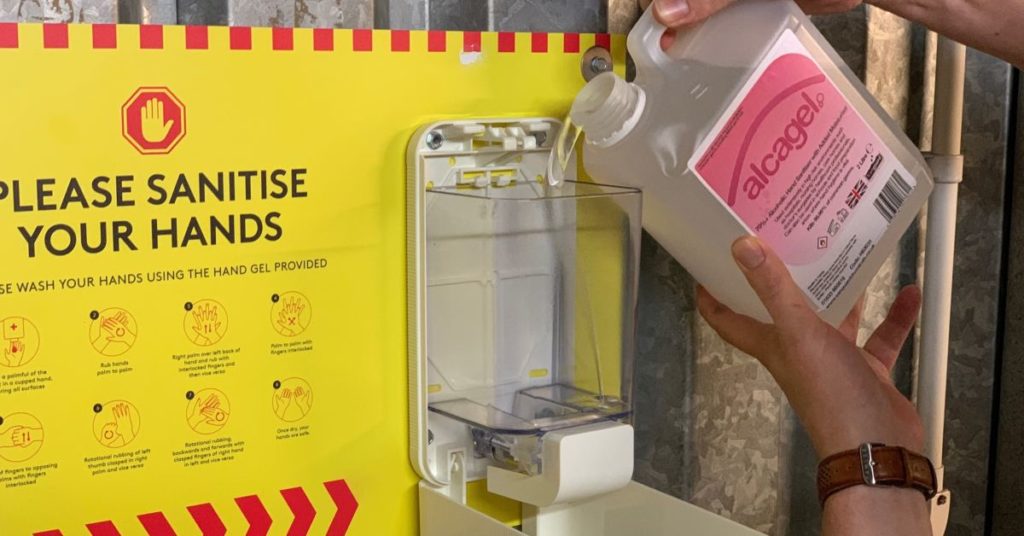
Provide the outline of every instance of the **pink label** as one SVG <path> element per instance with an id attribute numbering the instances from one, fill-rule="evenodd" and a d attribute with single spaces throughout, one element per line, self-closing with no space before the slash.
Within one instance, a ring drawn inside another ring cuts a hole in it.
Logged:
<path id="1" fill-rule="evenodd" d="M 830 250 L 829 224 L 838 216 L 845 221 L 860 203 L 856 182 L 866 177 L 856 172 L 856 160 L 883 144 L 811 57 L 792 50 L 779 50 L 726 120 L 720 124 L 711 142 L 704 147 L 693 167 L 697 174 L 748 228 L 770 244 L 789 265 L 804 265 L 817 261 Z M 859 195 L 864 196 L 867 184 L 862 183 Z"/>

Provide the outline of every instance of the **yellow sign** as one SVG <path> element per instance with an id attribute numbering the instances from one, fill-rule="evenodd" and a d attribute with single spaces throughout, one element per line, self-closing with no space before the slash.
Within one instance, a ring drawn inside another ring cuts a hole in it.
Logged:
<path id="1" fill-rule="evenodd" d="M 0 249 L 5 254 L 0 281 L 0 505 L 0 534 L 224 534 L 327 534 L 405 535 L 416 533 L 416 476 L 409 467 L 405 332 L 405 146 L 417 126 L 443 117 L 561 116 L 580 85 L 580 54 L 607 36 L 86 25 L 0 25 L 0 100 L 5 108 L 0 138 Z"/>

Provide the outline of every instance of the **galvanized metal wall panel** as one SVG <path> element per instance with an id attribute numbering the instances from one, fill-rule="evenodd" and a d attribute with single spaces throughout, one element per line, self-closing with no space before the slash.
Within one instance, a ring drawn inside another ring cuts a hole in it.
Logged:
<path id="1" fill-rule="evenodd" d="M 28 22 L 41 22 L 43 19 L 43 8 L 41 2 L 44 0 L 0 0 L 0 21 L 7 22 L 15 22 L 19 21 Z"/>
<path id="2" fill-rule="evenodd" d="M 956 247 L 955 277 L 947 407 L 945 457 L 947 485 L 954 492 L 949 536 L 983 535 L 988 504 L 989 464 L 993 415 L 993 389 L 999 343 L 997 338 L 1003 275 L 1003 243 L 1006 212 L 1006 186 L 1009 132 L 1013 125 L 1010 115 L 1011 70 L 1008 64 L 972 50 L 968 55 L 964 137 L 965 177 L 961 190 Z M 1019 407 L 1004 407 L 1005 411 L 1020 413 Z M 1008 359 L 1018 359 L 1020 355 L 1006 354 Z M 1015 460 L 1016 468 L 1020 471 L 1020 460 Z M 1019 524 L 1012 534 L 1020 534 Z"/>
<path id="3" fill-rule="evenodd" d="M 295 0 L 228 0 L 228 23 L 233 26 L 267 26 L 290 27 L 295 25 Z"/>
<path id="4" fill-rule="evenodd" d="M 167 24 L 177 24 L 177 2 L 173 0 L 118 0 L 118 16 L 119 22 L 126 23 Z"/>
<path id="5" fill-rule="evenodd" d="M 375 26 L 379 28 L 412 29 L 427 29 L 428 21 L 427 15 L 428 9 L 428 0 L 375 0 L 374 5 L 374 14 Z"/>
<path id="6" fill-rule="evenodd" d="M 640 6 L 636 0 L 607 0 L 607 31 L 614 33 L 623 34 L 628 32 L 636 21 L 640 14 Z"/>
<path id="7" fill-rule="evenodd" d="M 512 31 L 606 32 L 607 28 L 607 5 L 605 0 L 490 0 L 492 29 Z"/>
<path id="8" fill-rule="evenodd" d="M 84 23 L 117 22 L 117 0 L 40 0 L 43 8 L 43 17 L 46 22 Z"/>
<path id="9" fill-rule="evenodd" d="M 483 0 L 431 0 L 427 3 L 428 15 L 428 27 L 434 29 L 471 30 L 478 31 L 492 29 L 490 13 L 490 2 Z"/>
<path id="10" fill-rule="evenodd" d="M 295 0 L 295 25 L 303 27 L 367 28 L 372 27 L 374 23 L 374 8 L 372 0 Z"/>
<path id="11" fill-rule="evenodd" d="M 997 393 L 1000 410 L 998 417 L 993 479 L 994 492 L 991 525 L 993 536 L 1009 536 L 1019 533 L 1024 524 L 1024 509 L 1021 504 L 1024 499 L 1024 468 L 1021 463 L 1024 458 L 1024 416 L 1024 356 L 1024 107 L 1019 106 L 1024 100 L 1024 84 L 1017 92 L 1018 112 L 1016 122 L 1015 173 L 1012 179 L 1012 207 L 1008 260 L 1008 268 L 1002 362 L 998 372 L 1000 389 Z"/>
<path id="12" fill-rule="evenodd" d="M 178 24 L 200 25 L 228 25 L 228 0 L 177 0 Z"/>

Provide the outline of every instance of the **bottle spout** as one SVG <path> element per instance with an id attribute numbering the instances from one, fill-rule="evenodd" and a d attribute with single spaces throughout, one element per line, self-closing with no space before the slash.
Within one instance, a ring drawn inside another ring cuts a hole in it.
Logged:
<path id="1" fill-rule="evenodd" d="M 642 89 L 634 84 L 629 83 L 614 73 L 608 72 L 599 75 L 589 82 L 577 96 L 570 112 L 570 119 L 586 134 L 588 143 L 603 147 L 606 147 L 618 142 L 634 128 L 644 108 L 646 97 Z"/>

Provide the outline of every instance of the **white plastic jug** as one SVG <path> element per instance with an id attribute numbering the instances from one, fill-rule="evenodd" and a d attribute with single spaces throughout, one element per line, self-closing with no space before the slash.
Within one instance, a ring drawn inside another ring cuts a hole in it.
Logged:
<path id="1" fill-rule="evenodd" d="M 609 72 L 594 78 L 577 97 L 570 116 L 586 135 L 583 151 L 586 170 L 596 181 L 636 186 L 644 191 L 644 227 L 712 294 L 734 310 L 768 322 L 767 313 L 731 258 L 731 244 L 741 236 L 756 234 L 779 254 L 822 318 L 836 325 L 847 314 L 920 211 L 934 186 L 923 156 L 880 107 L 792 0 L 741 0 L 704 23 L 681 32 L 666 53 L 659 44 L 666 29 L 647 11 L 629 36 L 628 46 L 637 68 L 637 79 L 631 84 Z"/>

